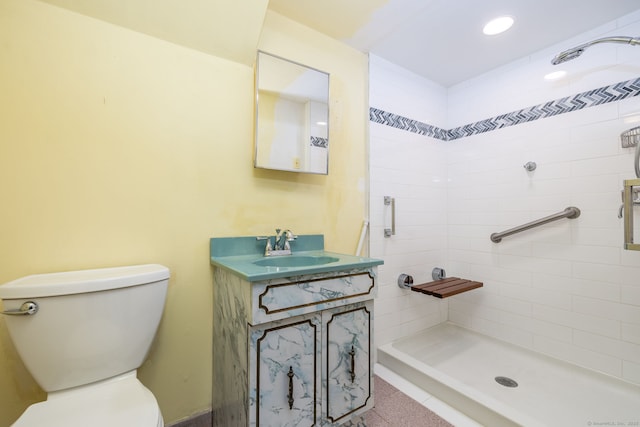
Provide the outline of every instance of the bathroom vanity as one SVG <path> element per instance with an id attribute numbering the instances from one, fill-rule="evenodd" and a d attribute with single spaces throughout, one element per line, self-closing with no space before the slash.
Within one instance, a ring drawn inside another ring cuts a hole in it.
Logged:
<path id="1" fill-rule="evenodd" d="M 291 245 L 293 254 L 280 257 L 264 257 L 264 242 L 248 237 L 211 239 L 211 262 L 214 267 L 213 366 L 213 426 L 334 426 L 355 423 L 365 411 L 373 407 L 372 369 L 373 301 L 376 291 L 376 268 L 382 260 L 325 252 L 323 235 L 300 236 Z"/>

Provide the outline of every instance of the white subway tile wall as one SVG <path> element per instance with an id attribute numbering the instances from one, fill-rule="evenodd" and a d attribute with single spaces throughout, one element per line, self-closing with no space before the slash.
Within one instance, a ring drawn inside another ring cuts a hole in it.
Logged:
<path id="1" fill-rule="evenodd" d="M 385 264 L 379 267 L 379 292 L 375 304 L 377 346 L 447 320 L 447 302 L 429 297 L 421 297 L 412 291 L 400 289 L 396 284 L 399 273 L 411 274 L 417 282 L 430 280 L 432 267 L 445 265 L 447 244 L 446 215 L 447 191 L 446 174 L 446 145 L 442 141 L 371 122 L 370 137 L 370 248 L 372 255 L 384 258 Z M 446 90 L 432 83 L 377 57 L 370 56 L 370 105 L 440 127 L 446 125 Z M 383 229 L 391 223 L 389 208 L 384 206 L 384 195 L 396 198 L 396 235 L 385 239 Z"/>
<path id="2" fill-rule="evenodd" d="M 633 148 L 621 148 L 619 133 L 640 124 L 640 96 L 633 97 L 446 142 L 376 123 L 370 123 L 370 175 L 371 255 L 386 260 L 379 272 L 380 293 L 376 301 L 376 345 L 380 345 L 448 320 L 487 335 L 640 384 L 640 252 L 622 250 L 622 221 L 617 217 L 623 180 L 633 178 Z M 554 68 L 549 62 L 555 53 L 599 36 L 640 34 L 640 11 L 473 79 L 446 89 L 372 55 L 370 59 L 370 106 L 447 130 L 557 99 L 640 77 L 640 47 L 617 45 L 596 45 L 578 59 Z M 444 267 L 448 275 L 483 281 L 483 288 L 442 300 L 398 288 L 398 274 L 411 274 L 418 283 L 430 281 L 433 267 Z M 491 242 L 488 235 L 562 210 L 573 205 L 581 210 L 580 218 L 556 222 L 503 239 L 500 244 Z M 382 197 L 396 197 L 396 236 L 383 238 L 383 229 L 390 219 Z M 568 72 L 566 79 L 554 82 L 544 81 L 543 75 L 561 68 Z M 537 170 L 529 172 L 522 167 L 528 161 L 537 162 Z"/>

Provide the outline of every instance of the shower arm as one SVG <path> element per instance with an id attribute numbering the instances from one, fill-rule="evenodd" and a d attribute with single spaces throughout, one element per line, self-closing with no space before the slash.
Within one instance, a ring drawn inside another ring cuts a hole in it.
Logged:
<path id="1" fill-rule="evenodd" d="M 576 58 L 582 54 L 584 50 L 593 45 L 601 43 L 617 43 L 628 44 L 633 46 L 640 45 L 640 37 L 613 36 L 611 37 L 606 37 L 594 40 L 589 42 L 564 51 L 556 55 L 551 61 L 553 65 L 556 65 Z"/>
<path id="2" fill-rule="evenodd" d="M 594 40 L 584 45 L 582 45 L 587 47 L 595 44 L 611 42 L 612 43 L 620 43 L 627 44 L 636 45 L 640 44 L 640 37 L 633 38 L 635 37 L 619 36 L 614 36 L 612 37 L 606 37 Z"/>

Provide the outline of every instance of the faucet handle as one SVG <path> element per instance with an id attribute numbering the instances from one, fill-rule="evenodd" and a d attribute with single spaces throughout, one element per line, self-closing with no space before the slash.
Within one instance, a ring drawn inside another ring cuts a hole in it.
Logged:
<path id="1" fill-rule="evenodd" d="M 287 229 L 283 233 L 283 237 L 285 237 L 284 248 L 284 250 L 290 250 L 290 246 L 289 242 L 294 241 L 298 236 L 293 233 L 292 231 Z"/>
<path id="2" fill-rule="evenodd" d="M 272 250 L 271 239 L 269 236 L 257 236 L 256 239 L 258 241 L 266 240 L 266 243 L 264 255 L 267 256 L 271 253 Z"/>

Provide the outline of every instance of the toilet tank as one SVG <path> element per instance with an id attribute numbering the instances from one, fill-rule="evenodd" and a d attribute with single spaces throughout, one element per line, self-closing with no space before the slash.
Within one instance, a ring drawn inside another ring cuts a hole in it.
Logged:
<path id="1" fill-rule="evenodd" d="M 3 301 L 3 310 L 19 310 L 23 302 L 32 301 L 38 305 L 38 311 L 32 315 L 8 315 L 4 317 L 11 338 L 25 365 L 39 385 L 47 392 L 62 390 L 106 379 L 138 368 L 145 359 L 154 337 L 163 312 L 170 271 L 162 265 L 149 264 L 132 266 L 35 275 L 25 277 L 0 286 L 0 297 Z"/>

